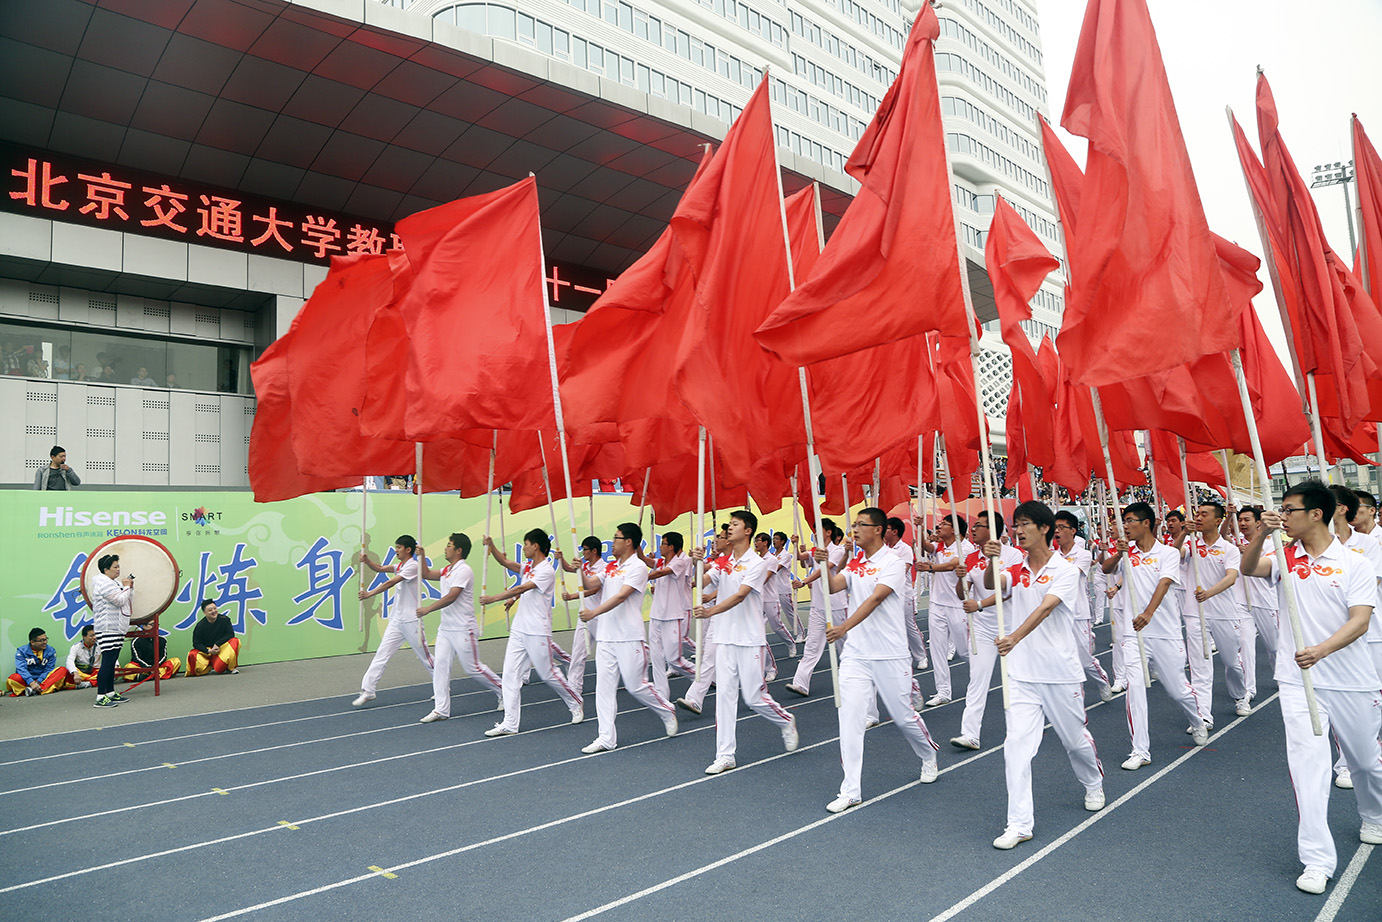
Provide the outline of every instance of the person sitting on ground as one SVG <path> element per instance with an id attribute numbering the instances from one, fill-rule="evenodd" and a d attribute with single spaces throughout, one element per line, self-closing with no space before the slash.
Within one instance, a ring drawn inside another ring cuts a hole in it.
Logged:
<path id="1" fill-rule="evenodd" d="M 15 655 L 16 672 L 7 678 L 7 687 L 12 696 L 29 696 L 49 693 L 62 688 L 68 676 L 66 668 L 57 666 L 56 655 L 49 645 L 46 631 L 36 627 L 29 632 L 29 643 L 18 648 Z"/>
<path id="2" fill-rule="evenodd" d="M 96 683 L 100 662 L 100 655 L 96 642 L 97 637 L 93 624 L 88 624 L 83 627 L 79 641 L 70 648 L 65 667 L 68 673 L 66 683 L 68 687 L 83 688 L 93 687 Z"/>
<path id="3" fill-rule="evenodd" d="M 139 637 L 131 643 L 132 660 L 125 668 L 151 669 L 154 662 L 154 646 L 152 637 Z M 182 666 L 182 661 L 175 657 L 171 658 L 167 657 L 167 637 L 159 636 L 158 643 L 159 680 L 168 680 L 175 676 Z M 142 677 L 142 676 L 131 676 L 131 680 Z M 228 619 L 223 619 L 228 626 Z"/>
<path id="4" fill-rule="evenodd" d="M 216 603 L 208 599 L 203 599 L 199 606 L 203 616 L 193 629 L 193 647 L 188 654 L 186 677 L 203 676 L 212 670 L 218 673 L 238 673 L 238 652 L 240 643 L 228 618 L 220 616 Z"/>

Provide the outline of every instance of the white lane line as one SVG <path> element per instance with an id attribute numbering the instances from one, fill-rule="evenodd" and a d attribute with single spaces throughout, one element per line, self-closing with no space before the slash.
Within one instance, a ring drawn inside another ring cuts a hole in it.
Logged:
<path id="1" fill-rule="evenodd" d="M 1363 843 L 1358 849 L 1335 886 L 1324 906 L 1316 917 L 1315 922 L 1332 922 L 1339 911 L 1375 847 L 1371 844 Z"/>
<path id="2" fill-rule="evenodd" d="M 1205 747 L 1195 747 L 1130 790 L 1099 812 L 1094 814 L 1053 841 L 1028 858 L 959 901 L 941 913 L 931 918 L 928 922 L 946 922 L 1013 879 L 1051 854 L 1097 823 L 1106 819 L 1122 806 L 1202 751 Z M 1279 693 L 1274 693 L 1254 708 L 1251 715 L 1239 717 L 1209 737 L 1209 742 L 1214 742 L 1259 712 L 1262 706 L 1277 698 Z"/>

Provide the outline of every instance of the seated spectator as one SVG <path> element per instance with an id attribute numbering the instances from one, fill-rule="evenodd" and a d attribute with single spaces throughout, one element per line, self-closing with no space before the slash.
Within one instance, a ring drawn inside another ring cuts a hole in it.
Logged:
<path id="1" fill-rule="evenodd" d="M 84 363 L 78 363 L 74 372 L 72 375 L 71 380 L 78 381 L 85 381 L 90 380 Z"/>
<path id="2" fill-rule="evenodd" d="M 53 378 L 60 380 L 67 380 L 71 378 L 72 365 L 71 358 L 71 350 L 69 346 L 65 345 L 60 345 L 57 350 L 57 356 L 54 361 L 53 366 Z"/>
<path id="3" fill-rule="evenodd" d="M 238 673 L 238 661 L 239 639 L 234 636 L 234 629 L 228 618 L 220 617 L 216 604 L 208 599 L 201 602 L 199 607 L 204 616 L 193 629 L 193 648 L 188 654 L 186 676 L 191 677 L 204 675 L 211 671 L 219 673 Z"/>
<path id="4" fill-rule="evenodd" d="M 94 625 L 88 624 L 83 627 L 79 642 L 73 645 L 66 660 L 66 668 L 68 672 L 67 687 L 84 688 L 95 686 L 100 663 L 100 654 L 97 648 Z"/>
<path id="5" fill-rule="evenodd" d="M 25 345 L 24 350 L 24 355 L 26 362 L 26 374 L 30 377 L 48 378 L 49 364 L 36 349 L 35 345 Z"/>
<path id="6" fill-rule="evenodd" d="M 140 366 L 135 377 L 131 379 L 130 383 L 134 385 L 150 387 L 157 386 L 157 382 L 149 376 L 148 369 L 144 366 Z"/>
<path id="7" fill-rule="evenodd" d="M 7 684 L 11 696 L 46 694 L 62 688 L 68 676 L 66 668 L 57 666 L 55 651 L 49 647 L 46 632 L 41 628 L 33 628 L 29 633 L 29 643 L 15 651 L 16 672 L 8 677 Z"/>
<path id="8" fill-rule="evenodd" d="M 131 644 L 132 659 L 126 668 L 136 667 L 145 669 L 152 668 L 154 661 L 154 646 L 152 637 L 138 637 Z M 182 666 L 181 659 L 167 657 L 167 637 L 159 636 L 158 641 L 158 650 L 159 676 L 160 680 L 167 680 L 175 676 Z M 132 681 L 138 677 L 130 677 Z"/>
<path id="9" fill-rule="evenodd" d="M 175 389 L 179 388 L 175 375 L 170 373 L 166 376 L 165 387 L 169 389 Z"/>

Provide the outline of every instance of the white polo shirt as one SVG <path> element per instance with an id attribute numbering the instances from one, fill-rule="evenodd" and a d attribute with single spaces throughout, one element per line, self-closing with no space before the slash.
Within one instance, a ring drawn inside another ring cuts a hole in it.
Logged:
<path id="1" fill-rule="evenodd" d="M 609 560 L 602 569 L 597 567 L 594 577 L 602 583 L 601 603 L 613 599 L 623 588 L 633 588 L 633 592 L 614 608 L 592 619 L 592 623 L 600 623 L 598 638 L 600 642 L 641 642 L 646 640 L 642 615 L 643 598 L 648 582 L 649 568 L 638 556 L 632 555 L 624 561 Z"/>
<path id="2" fill-rule="evenodd" d="M 714 616 L 715 630 L 715 642 L 722 645 L 743 646 L 757 648 L 765 643 L 763 603 L 763 588 L 767 573 L 764 559 L 749 547 L 739 559 L 727 554 L 722 565 L 717 566 L 717 604 L 721 604 L 737 593 L 741 586 L 749 587 L 747 595 L 733 608 Z"/>
<path id="3" fill-rule="evenodd" d="M 1093 557 L 1082 539 L 1076 536 L 1069 553 L 1064 553 L 1056 546 L 1054 553 L 1076 568 L 1078 572 L 1077 595 L 1073 602 L 1073 613 L 1076 621 L 1090 621 L 1092 616 L 1090 607 L 1089 590 L 1090 573 L 1094 568 Z"/>
<path id="4" fill-rule="evenodd" d="M 810 584 L 810 608 L 814 611 L 824 611 L 823 593 L 826 588 L 826 582 L 823 576 Z M 842 616 L 847 600 L 847 592 L 830 593 L 829 598 L 831 608 L 832 622 L 837 624 L 845 620 Z M 831 543 L 825 548 L 830 566 L 838 570 L 843 563 L 845 551 L 843 545 Z M 820 572 L 820 564 L 813 559 L 813 564 L 809 575 Z"/>
<path id="5" fill-rule="evenodd" d="M 904 567 L 904 582 L 903 597 L 904 603 L 914 603 L 915 593 L 914 581 L 915 575 L 915 549 L 906 542 L 900 540 L 889 549 L 899 558 Z"/>
<path id="6" fill-rule="evenodd" d="M 1343 543 L 1348 550 L 1368 561 L 1377 577 L 1382 579 L 1382 542 L 1373 536 L 1351 529 L 1349 539 Z M 1376 607 L 1369 623 L 1369 630 L 1366 638 L 1368 643 L 1382 643 L 1382 613 Z M 1378 588 L 1382 597 L 1382 587 Z"/>
<path id="7" fill-rule="evenodd" d="M 1211 588 L 1224 578 L 1229 569 L 1241 573 L 1241 551 L 1232 543 L 1220 535 L 1212 544 L 1208 544 L 1197 534 L 1186 555 L 1187 565 L 1182 568 L 1182 576 L 1186 581 L 1187 592 L 1184 603 L 1186 614 L 1198 614 L 1201 603 L 1206 620 L 1237 620 L 1241 615 L 1234 594 L 1241 596 L 1241 590 L 1234 586 L 1200 603 L 1195 602 L 1193 591 L 1196 586 L 1206 589 Z M 1194 582 L 1198 572 L 1198 584 Z"/>
<path id="8" fill-rule="evenodd" d="M 848 659 L 878 660 L 883 659 L 909 659 L 909 649 L 904 620 L 903 587 L 905 580 L 905 570 L 901 559 L 884 544 L 870 557 L 857 556 L 844 569 L 850 612 L 854 611 L 875 593 L 880 584 L 892 590 L 865 619 L 849 631 L 842 657 Z"/>
<path id="9" fill-rule="evenodd" d="M 1145 638 L 1183 640 L 1181 616 L 1181 595 L 1173 590 L 1180 588 L 1180 555 L 1174 547 L 1157 542 L 1145 553 L 1135 544 L 1131 545 L 1128 557 L 1132 565 L 1134 595 L 1130 596 L 1126 585 L 1120 588 L 1117 596 L 1121 602 L 1117 607 L 1120 635 L 1124 638 L 1135 638 L 1132 620 L 1144 611 L 1161 580 L 1171 578 L 1172 584 L 1147 626 L 1141 631 Z M 1126 576 L 1125 561 L 1120 561 L 1117 574 L 1109 574 L 1110 581 L 1116 581 Z M 1135 611 L 1129 612 L 1129 603 L 1135 596 Z"/>
<path id="10" fill-rule="evenodd" d="M 964 561 L 970 599 L 981 602 L 990 598 L 996 593 L 984 587 L 985 574 L 989 565 L 989 559 L 980 550 L 976 550 Z M 973 616 L 974 630 L 989 639 L 997 637 L 997 611 L 994 606 L 980 608 Z M 999 566 L 1002 571 L 1020 565 L 1025 561 L 1025 555 L 1017 548 L 1002 543 L 1000 547 Z M 1005 627 L 1010 631 L 1020 622 L 1014 621 L 1012 612 L 1005 610 Z"/>
<path id="11" fill-rule="evenodd" d="M 782 561 L 771 547 L 761 556 L 765 569 L 765 577 L 763 589 L 764 595 L 772 595 L 776 597 L 779 593 L 779 587 L 784 565 Z"/>
<path id="12" fill-rule="evenodd" d="M 393 606 L 390 617 L 400 617 L 415 618 L 419 602 L 419 564 L 414 556 L 406 562 L 393 564 L 395 575 L 401 577 L 401 581 L 392 588 L 393 596 Z"/>
<path id="13" fill-rule="evenodd" d="M 1053 553 L 1045 565 L 1034 573 L 1027 560 L 1000 573 L 1006 597 L 1012 600 L 1013 617 L 1011 623 L 1014 629 L 1025 621 L 1043 602 L 1048 595 L 1057 597 L 1061 601 L 1050 614 L 1012 649 L 1006 657 L 1011 680 L 1039 684 L 1081 684 L 1084 676 L 1074 635 L 1074 604 L 1079 588 L 1079 569 L 1058 553 Z"/>
<path id="14" fill-rule="evenodd" d="M 538 636 L 551 636 L 551 614 L 554 601 L 556 574 L 549 560 L 545 559 L 535 566 L 532 561 L 524 561 L 519 577 L 519 585 L 531 582 L 535 588 L 521 594 L 515 607 L 515 613 L 510 629 L 511 633 Z"/>
<path id="15" fill-rule="evenodd" d="M 694 564 L 690 557 L 684 553 L 678 553 L 668 561 L 662 561 L 659 568 L 669 568 L 672 572 L 653 581 L 655 590 L 650 609 L 650 620 L 665 621 L 680 621 L 691 607 L 691 586 L 694 575 Z"/>
<path id="16" fill-rule="evenodd" d="M 1376 577 L 1367 560 L 1346 550 L 1337 537 L 1319 557 L 1311 558 L 1299 542 L 1292 542 L 1285 550 L 1305 646 L 1323 642 L 1340 629 L 1348 619 L 1348 608 L 1360 605 L 1375 606 L 1377 601 Z M 1316 689 L 1377 692 L 1382 686 L 1370 653 L 1361 639 L 1323 658 L 1311 669 L 1313 683 Z M 1275 674 L 1277 682 L 1303 686 L 1301 669 L 1295 663 L 1295 646 L 1291 631 L 1284 622 L 1279 637 Z M 1274 555 L 1267 555 L 1272 571 L 1269 578 L 1277 586 L 1280 611 L 1286 611 L 1285 593 Z"/>
<path id="17" fill-rule="evenodd" d="M 472 568 L 463 560 L 446 566 L 442 571 L 440 582 L 441 591 L 443 598 L 453 589 L 459 589 L 459 594 L 454 602 L 440 609 L 440 617 L 439 630 L 457 632 L 474 631 L 478 627 L 474 609 L 473 591 L 474 577 Z"/>
<path id="18" fill-rule="evenodd" d="M 929 605 L 935 607 L 955 609 L 963 606 L 956 594 L 956 587 L 963 576 L 963 563 L 977 548 L 966 539 L 961 539 L 957 548 L 955 544 L 947 546 L 937 542 L 935 551 L 928 555 L 931 562 L 935 565 L 942 565 L 955 561 L 960 564 L 958 569 L 933 573 Z"/>

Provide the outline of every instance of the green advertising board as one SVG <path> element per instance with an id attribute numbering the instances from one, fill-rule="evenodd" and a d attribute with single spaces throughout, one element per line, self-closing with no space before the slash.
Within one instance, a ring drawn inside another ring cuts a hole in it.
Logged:
<path id="1" fill-rule="evenodd" d="M 418 536 L 417 496 L 400 491 L 370 492 L 365 510 L 362 492 L 323 493 L 278 503 L 255 503 L 250 493 L 43 491 L 0 490 L 0 557 L 4 562 L 0 599 L 0 651 L 7 666 L 34 626 L 45 629 L 61 660 L 92 616 L 81 595 L 79 575 L 86 558 L 99 544 L 123 534 L 144 534 L 166 545 L 180 569 L 176 599 L 160 618 L 171 656 L 186 657 L 201 598 L 215 600 L 241 637 L 242 665 L 366 652 L 376 646 L 392 604 L 391 591 L 359 602 L 362 575 L 366 589 L 388 578 L 359 565 L 362 527 L 374 561 L 392 562 L 394 539 L 403 534 Z M 444 565 L 442 551 L 450 533 L 465 532 L 475 544 L 468 561 L 491 594 L 513 584 L 511 577 L 482 551 L 487 499 L 434 494 L 423 496 L 421 542 L 437 569 Z M 576 501 L 578 537 L 595 534 L 608 546 L 617 524 L 639 517 L 627 495 L 610 494 Z M 521 536 L 530 528 L 552 533 L 551 513 L 544 507 L 502 517 L 506 557 L 521 561 Z M 484 638 L 506 636 L 507 623 L 502 604 L 478 612 Z M 795 532 L 789 507 L 760 521 L 760 530 Z M 689 515 L 645 538 L 645 546 L 654 548 L 664 529 L 690 535 Z M 558 504 L 560 544 L 568 553 L 572 543 L 565 503 Z M 557 631 L 569 627 L 566 605 L 558 598 L 552 620 Z M 501 518 L 496 514 L 491 530 L 498 544 Z M 436 582 L 427 584 L 428 597 L 440 596 Z M 437 616 L 424 619 L 430 637 Z"/>

